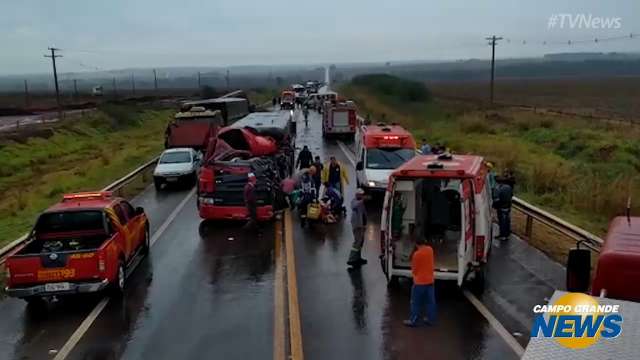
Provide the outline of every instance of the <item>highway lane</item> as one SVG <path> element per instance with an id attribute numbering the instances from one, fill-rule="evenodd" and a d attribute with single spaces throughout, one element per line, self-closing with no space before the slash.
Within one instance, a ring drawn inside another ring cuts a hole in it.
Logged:
<path id="1" fill-rule="evenodd" d="M 348 221 L 318 229 L 303 229 L 296 223 L 294 229 L 305 357 L 309 359 L 350 358 L 383 359 L 422 359 L 431 354 L 433 358 L 460 359 L 518 359 L 518 346 L 510 346 L 506 341 L 515 342 L 514 337 L 524 347 L 528 341 L 527 335 L 532 321 L 531 306 L 544 300 L 560 282 L 562 268 L 552 263 L 543 255 L 515 237 L 505 244 L 495 243 L 488 274 L 488 290 L 480 299 L 484 312 L 498 319 L 492 322 L 452 284 L 437 283 L 438 321 L 435 327 L 412 329 L 404 327 L 401 322 L 408 317 L 410 284 L 403 281 L 397 289 L 388 289 L 378 260 L 379 250 L 379 224 L 381 202 L 374 199 L 368 206 L 370 223 L 367 228 L 366 242 L 363 253 L 370 263 L 358 271 L 347 272 L 346 260 L 351 246 L 352 237 Z M 298 146 L 308 145 L 314 154 L 319 154 L 325 161 L 331 154 L 348 167 L 351 183 L 347 190 L 346 203 L 352 198 L 355 187 L 355 173 L 348 156 L 335 141 L 321 141 L 320 117 L 313 112 L 310 119 L 310 129 L 299 126 Z M 505 337 L 496 330 L 501 326 L 507 329 Z"/>
<path id="2" fill-rule="evenodd" d="M 267 359 L 273 348 L 272 320 L 273 300 L 273 249 L 274 239 L 273 226 L 266 226 L 261 237 L 237 224 L 205 222 L 198 217 L 193 196 L 153 247 L 148 271 L 136 273 L 123 301 L 110 303 L 73 351 L 69 359 L 86 359 L 107 354 L 115 359 L 188 359 L 211 358 L 238 359 Z"/>
<path id="3" fill-rule="evenodd" d="M 59 350 L 84 319 L 100 300 L 100 296 L 81 296 L 79 297 L 67 298 L 50 305 L 46 311 L 42 312 L 28 308 L 25 302 L 19 299 L 3 298 L 0 302 L 0 313 L 2 317 L 0 324 L 0 359 L 44 359 L 53 357 L 55 350 Z M 150 221 L 150 230 L 152 234 L 156 232 L 161 223 L 168 217 L 171 212 L 182 200 L 188 192 L 187 190 L 158 193 L 151 186 L 131 201 L 135 206 L 144 206 Z M 134 275 L 145 272 L 144 268 L 149 265 L 144 261 Z"/>
<path id="4" fill-rule="evenodd" d="M 454 286 L 438 284 L 437 290 L 439 319 L 435 327 L 410 329 L 401 325 L 408 312 L 410 284 L 404 282 L 396 289 L 388 289 L 378 261 L 380 204 L 372 201 L 369 205 L 369 223 L 364 255 L 370 262 L 359 271 L 347 272 L 346 260 L 352 239 L 348 221 L 311 230 L 301 229 L 294 215 L 293 231 L 304 354 L 307 359 L 423 359 L 427 354 L 435 358 L 458 359 L 515 359 L 518 355 L 496 328 L 497 321 L 524 346 L 532 319 L 531 305 L 542 302 L 562 280 L 562 268 L 516 238 L 501 244 L 495 243 L 488 271 L 488 290 L 479 299 L 498 320 L 493 323 Z M 157 239 L 148 261 L 144 261 L 129 280 L 126 297 L 119 301 L 110 301 L 70 353 L 69 359 L 167 359 L 184 358 L 271 359 L 276 341 L 274 330 L 275 266 L 274 228 L 267 226 L 262 237 L 238 227 L 223 223 L 202 222 L 197 215 L 194 198 L 190 197 Z M 60 349 L 97 302 L 97 298 L 84 297 L 55 304 L 43 317 L 34 317 L 27 311 L 22 301 L 7 299 L 0 301 L 3 320 L 0 324 L 0 359 L 43 359 L 55 357 L 48 351 Z M 355 174 L 346 153 L 335 141 L 321 141 L 319 116 L 313 112 L 309 129 L 304 129 L 304 122 L 298 117 L 298 147 L 307 144 L 325 159 L 332 154 L 349 167 L 352 184 L 347 190 L 347 202 L 353 195 Z M 186 191 L 157 194 L 150 187 L 133 202 L 145 207 L 151 219 L 153 234 L 186 197 Z"/>

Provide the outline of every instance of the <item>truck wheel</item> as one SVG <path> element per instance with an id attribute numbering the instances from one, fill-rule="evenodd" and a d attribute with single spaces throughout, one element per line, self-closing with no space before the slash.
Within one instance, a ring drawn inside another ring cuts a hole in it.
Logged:
<path id="1" fill-rule="evenodd" d="M 471 282 L 470 287 L 472 292 L 476 295 L 482 295 L 485 289 L 486 276 L 486 268 L 484 267 L 479 268 L 481 269 L 476 270 L 474 279 Z"/>
<path id="2" fill-rule="evenodd" d="M 162 184 L 163 184 L 162 180 L 158 178 L 154 178 L 154 186 L 157 192 L 163 191 L 162 190 Z"/>
<path id="3" fill-rule="evenodd" d="M 112 285 L 112 295 L 116 297 L 122 296 L 124 292 L 125 283 L 126 275 L 126 271 L 124 263 L 121 259 L 118 264 L 115 282 Z"/>

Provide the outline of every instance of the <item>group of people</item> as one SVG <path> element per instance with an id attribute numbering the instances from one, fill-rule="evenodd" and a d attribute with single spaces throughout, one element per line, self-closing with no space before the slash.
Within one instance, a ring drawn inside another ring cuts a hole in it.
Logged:
<path id="1" fill-rule="evenodd" d="M 444 153 L 448 151 L 447 150 L 446 146 L 438 142 L 433 146 L 430 145 L 425 138 L 422 138 L 421 142 L 420 151 L 423 155 L 439 155 Z"/>
<path id="2" fill-rule="evenodd" d="M 433 325 L 436 320 L 436 306 L 434 282 L 435 274 L 433 248 L 426 243 L 425 238 L 419 237 L 416 241 L 416 246 L 411 256 L 411 268 L 413 281 L 410 304 L 410 318 L 404 321 L 405 326 L 414 327 L 422 324 Z M 300 174 L 299 180 L 295 185 L 302 193 L 305 198 L 304 202 L 317 201 L 321 185 L 325 184 L 325 195 L 334 197 L 328 201 L 342 203 L 342 196 L 345 186 L 349 184 L 347 169 L 333 155 L 327 163 L 322 162 L 319 156 L 314 156 L 306 144 L 299 154 L 295 164 Z M 500 230 L 499 239 L 507 240 L 511 232 L 510 215 L 515 179 L 513 172 L 507 170 L 500 176 L 495 175 L 492 163 L 487 163 L 489 170 L 489 177 L 493 207 L 496 211 Z M 351 216 L 351 226 L 354 240 L 348 258 L 347 263 L 352 269 L 356 269 L 368 263 L 361 255 L 365 239 L 365 231 L 367 223 L 367 217 L 365 205 L 366 198 L 365 193 L 362 189 L 357 189 L 355 196 L 350 202 Z M 249 180 L 245 189 L 245 198 L 251 219 L 256 217 L 255 196 L 255 175 L 249 174 Z M 423 138 L 421 148 L 422 154 L 440 154 L 446 152 L 446 147 L 438 143 L 432 147 Z M 422 317 L 423 310 L 426 310 L 426 317 Z"/>

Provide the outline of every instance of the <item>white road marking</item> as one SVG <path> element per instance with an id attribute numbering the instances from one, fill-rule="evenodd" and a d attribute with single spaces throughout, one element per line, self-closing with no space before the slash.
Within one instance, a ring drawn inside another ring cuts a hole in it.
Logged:
<path id="1" fill-rule="evenodd" d="M 463 294 L 485 318 L 489 323 L 518 356 L 518 357 L 522 357 L 524 353 L 524 349 L 510 333 L 506 329 L 479 299 L 467 290 L 464 290 Z M 338 141 L 339 146 L 353 166 L 355 166 L 355 160 L 350 149 L 342 142 Z"/>
<path id="2" fill-rule="evenodd" d="M 338 141 L 338 144 L 341 149 L 345 155 L 348 159 L 351 164 L 355 167 L 356 166 L 356 162 L 351 151 L 342 141 Z"/>
<path id="3" fill-rule="evenodd" d="M 54 358 L 54 360 L 61 360 L 65 359 L 87 331 L 109 302 L 110 297 L 106 297 L 101 300 L 86 318 L 82 322 L 80 325 L 67 341 Z"/>
<path id="4" fill-rule="evenodd" d="M 152 237 L 150 241 L 151 245 L 155 243 L 177 216 L 182 209 L 190 199 L 195 193 L 197 189 L 195 186 L 179 204 L 155 233 Z"/>
<path id="5" fill-rule="evenodd" d="M 463 294 L 476 308 L 486 319 L 489 323 L 518 356 L 520 359 L 524 353 L 524 348 L 518 342 L 495 317 L 486 307 L 480 300 L 476 298 L 473 294 L 464 289 Z"/>
<path id="6" fill-rule="evenodd" d="M 91 312 L 82 322 L 63 346 L 54 358 L 53 360 L 64 360 L 66 358 L 88 330 L 93 323 L 104 309 L 111 298 L 105 296 L 94 308 Z M 152 246 L 166 230 L 170 224 L 174 221 L 178 214 L 184 207 L 188 201 L 196 193 L 196 187 L 193 190 L 189 192 L 154 234 L 150 241 L 150 245 Z"/>

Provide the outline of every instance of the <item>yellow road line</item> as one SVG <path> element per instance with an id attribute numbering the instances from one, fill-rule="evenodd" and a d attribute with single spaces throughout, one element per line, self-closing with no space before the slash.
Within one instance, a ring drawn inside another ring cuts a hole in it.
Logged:
<path id="1" fill-rule="evenodd" d="M 287 266 L 287 279 L 288 293 L 289 315 L 289 325 L 291 348 L 291 360 L 304 360 L 302 341 L 298 294 L 295 261 L 292 224 L 292 219 L 290 210 L 286 210 L 285 215 L 285 243 Z"/>
<path id="2" fill-rule="evenodd" d="M 282 242 L 283 230 L 281 221 L 277 221 L 275 224 L 275 246 L 274 251 L 275 259 L 274 306 L 273 355 L 273 360 L 282 360 L 286 358 L 285 345 L 285 317 L 284 280 L 284 260 L 282 252 Z"/>

